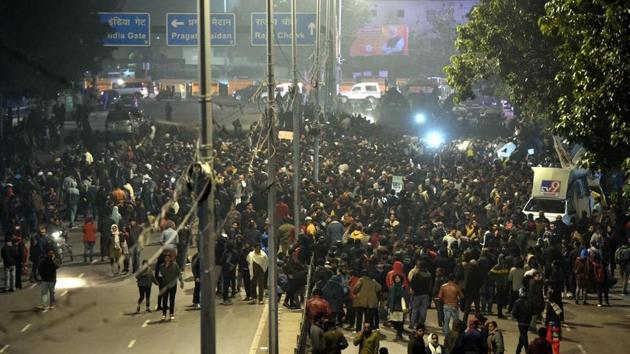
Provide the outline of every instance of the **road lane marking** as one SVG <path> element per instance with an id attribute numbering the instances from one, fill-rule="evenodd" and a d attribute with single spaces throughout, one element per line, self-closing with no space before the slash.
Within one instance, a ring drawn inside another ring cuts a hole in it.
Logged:
<path id="1" fill-rule="evenodd" d="M 128 347 L 129 349 L 133 348 L 134 344 L 135 346 L 136 340 L 134 339 L 130 341 L 128 345 Z"/>
<path id="2" fill-rule="evenodd" d="M 32 289 L 37 286 L 37 283 L 33 283 L 29 288 L 30 289 Z"/>
<path id="3" fill-rule="evenodd" d="M 26 332 L 31 326 L 30 322 L 29 324 L 25 325 L 21 330 L 22 333 Z"/>
<path id="4" fill-rule="evenodd" d="M 563 324 L 562 327 L 568 331 L 566 332 L 571 332 L 572 330 L 567 324 Z"/>
<path id="5" fill-rule="evenodd" d="M 141 328 L 143 328 L 147 327 L 150 321 L 151 320 L 144 320 L 146 321 L 142 324 Z"/>
<path id="6" fill-rule="evenodd" d="M 267 320 L 268 310 L 268 306 L 264 306 L 263 309 L 258 325 L 255 335 L 250 346 L 249 354 L 256 354 L 258 350 L 261 338 L 262 338 L 262 333 Z"/>
<path id="7" fill-rule="evenodd" d="M 577 344 L 577 348 L 581 351 L 582 354 L 586 354 L 587 353 L 581 344 Z"/>
<path id="8" fill-rule="evenodd" d="M 5 351 L 11 346 L 7 344 L 3 346 L 0 350 L 0 354 L 5 352 Z"/>
<path id="9" fill-rule="evenodd" d="M 83 277 L 84 275 L 84 273 L 80 273 L 78 276 L 79 279 Z"/>
<path id="10" fill-rule="evenodd" d="M 60 296 L 61 297 L 63 297 L 68 294 L 68 292 L 70 291 L 66 290 L 62 292 Z"/>
<path id="11" fill-rule="evenodd" d="M 97 263 L 100 261 L 96 260 L 93 260 L 91 263 L 92 265 Z"/>

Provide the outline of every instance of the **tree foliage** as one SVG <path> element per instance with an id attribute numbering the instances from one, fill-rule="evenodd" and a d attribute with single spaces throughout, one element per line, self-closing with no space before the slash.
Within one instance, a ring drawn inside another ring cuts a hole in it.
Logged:
<path id="1" fill-rule="evenodd" d="M 625 170 L 630 170 L 630 125 L 629 121 L 630 87 L 630 5 L 626 0 L 482 0 L 471 12 L 469 22 L 459 27 L 456 43 L 458 54 L 451 58 L 451 64 L 446 69 L 450 83 L 456 90 L 459 100 L 473 96 L 473 84 L 497 76 L 505 86 L 512 101 L 521 108 L 524 118 L 538 120 L 573 143 L 579 143 L 588 150 L 584 162 L 596 168 L 619 167 L 625 161 Z"/>
<path id="2" fill-rule="evenodd" d="M 558 99 L 558 115 L 554 123 L 554 130 L 571 140 L 584 146 L 588 152 L 585 162 L 596 167 L 617 167 L 625 163 L 625 169 L 630 171 L 630 5 L 627 1 L 581 0 L 550 0 L 546 7 L 546 15 L 540 20 L 541 28 L 544 34 L 561 42 L 554 50 L 561 62 L 561 67 L 555 78 L 558 85 L 571 89 Z"/>
<path id="3" fill-rule="evenodd" d="M 456 91 L 458 100 L 462 100 L 473 97 L 473 85 L 482 80 L 491 80 L 495 76 L 501 79 L 506 88 L 512 102 L 519 106 L 525 116 L 532 119 L 549 118 L 555 111 L 554 107 L 563 88 L 551 84 L 558 69 L 559 63 L 553 51 L 558 41 L 543 34 L 538 25 L 539 18 L 545 14 L 545 0 L 522 1 L 518 0 L 481 0 L 478 6 L 474 7 L 469 15 L 469 22 L 457 28 L 458 35 L 455 44 L 458 54 L 452 57 L 450 66 L 446 67 L 449 83 Z"/>
<path id="4" fill-rule="evenodd" d="M 20 1 L 3 1 L 0 5 L 0 77 L 0 85 L 9 96 L 52 97 L 59 91 L 71 86 L 73 81 L 80 79 L 84 71 L 99 69 L 101 60 L 110 56 L 113 48 L 101 46 L 100 40 L 105 37 L 109 29 L 100 23 L 96 12 L 116 10 L 118 0 L 111 1 L 89 0 L 66 0 L 62 2 L 52 1 L 22 0 Z"/>

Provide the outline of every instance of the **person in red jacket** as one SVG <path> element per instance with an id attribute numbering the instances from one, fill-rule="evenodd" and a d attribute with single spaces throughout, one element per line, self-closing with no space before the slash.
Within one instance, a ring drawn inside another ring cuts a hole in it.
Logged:
<path id="1" fill-rule="evenodd" d="M 393 269 L 387 273 L 386 278 L 386 284 L 388 288 L 388 289 L 392 287 L 394 283 L 394 277 L 395 275 L 399 275 L 402 277 L 403 281 L 403 286 L 405 289 L 408 288 L 408 281 L 406 276 L 404 272 L 403 271 L 403 263 L 399 261 L 395 261 L 393 264 Z"/>
<path id="2" fill-rule="evenodd" d="M 89 262 L 93 262 L 93 256 L 96 239 L 96 227 L 93 221 L 92 217 L 87 217 L 83 226 L 83 231 L 84 253 L 84 263 L 88 263 L 88 254 L 89 256 Z"/>
<path id="3" fill-rule="evenodd" d="M 311 298 L 306 301 L 306 310 L 308 319 L 312 322 L 319 314 L 325 318 L 329 318 L 332 312 L 331 308 L 329 304 L 321 295 L 321 289 L 314 289 Z"/>

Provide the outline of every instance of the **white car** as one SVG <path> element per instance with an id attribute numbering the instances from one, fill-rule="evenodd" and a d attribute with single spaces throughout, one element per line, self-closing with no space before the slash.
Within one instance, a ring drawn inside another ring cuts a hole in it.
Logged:
<path id="1" fill-rule="evenodd" d="M 148 88 L 144 83 L 140 82 L 123 82 L 125 81 L 119 83 L 115 82 L 111 87 L 118 92 L 121 96 L 125 95 L 136 96 L 140 98 L 145 98 L 149 96 Z"/>
<path id="2" fill-rule="evenodd" d="M 342 93 L 342 97 L 343 96 L 350 100 L 368 100 L 372 102 L 376 100 L 381 98 L 381 92 L 379 84 L 375 82 L 366 82 L 364 83 L 360 83 L 353 85 L 349 92 Z"/>

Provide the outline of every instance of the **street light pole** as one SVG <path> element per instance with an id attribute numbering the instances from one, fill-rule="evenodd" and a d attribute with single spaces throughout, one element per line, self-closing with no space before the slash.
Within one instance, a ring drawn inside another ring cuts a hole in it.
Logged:
<path id="1" fill-rule="evenodd" d="M 266 0 L 267 15 L 267 44 L 267 78 L 268 82 L 267 93 L 268 94 L 267 107 L 268 139 L 268 164 L 267 168 L 268 176 L 268 217 L 269 221 L 268 228 L 268 250 L 269 269 L 268 274 L 269 304 L 269 338 L 268 342 L 269 354 L 278 354 L 278 319 L 277 296 L 277 260 L 276 256 L 277 252 L 276 245 L 275 228 L 276 224 L 275 217 L 276 193 L 276 163 L 275 163 L 277 152 L 276 143 L 277 139 L 274 108 L 275 102 L 275 86 L 273 68 L 273 5 L 272 0 Z"/>
<path id="2" fill-rule="evenodd" d="M 320 137 L 321 132 L 320 121 L 320 112 L 322 111 L 320 105 L 320 91 L 319 83 L 321 74 L 320 49 L 321 14 L 321 0 L 316 0 L 316 37 L 315 60 L 315 103 L 315 127 L 316 132 L 314 144 L 314 159 L 313 180 L 318 183 L 319 179 L 319 159 Z"/>
<path id="3" fill-rule="evenodd" d="M 293 152 L 293 193 L 294 225 L 296 232 L 299 230 L 300 224 L 300 190 L 299 186 L 300 182 L 300 119 L 301 115 L 299 111 L 298 92 L 299 92 L 298 81 L 297 56 L 297 35 L 296 24 L 297 20 L 296 9 L 297 5 L 296 4 L 297 0 L 292 0 L 291 5 L 292 39 L 292 60 L 293 82 L 292 112 L 293 130 L 293 138 L 292 142 Z"/>
<path id="4" fill-rule="evenodd" d="M 208 197 L 201 201 L 198 209 L 199 225 L 200 283 L 201 306 L 200 325 L 201 354 L 216 354 L 216 337 L 214 285 L 217 281 L 213 278 L 215 266 L 215 246 L 214 229 L 215 225 L 214 204 L 213 157 L 213 124 L 211 98 L 212 92 L 211 65 L 212 59 L 210 42 L 211 36 L 210 27 L 210 0 L 198 0 L 199 65 L 200 69 L 201 119 L 200 144 L 200 152 L 201 162 L 209 165 L 206 175 L 199 178 L 197 182 L 199 195 L 203 195 L 205 188 L 209 181 L 210 192 Z M 201 170 L 200 176 L 204 174 Z"/>

